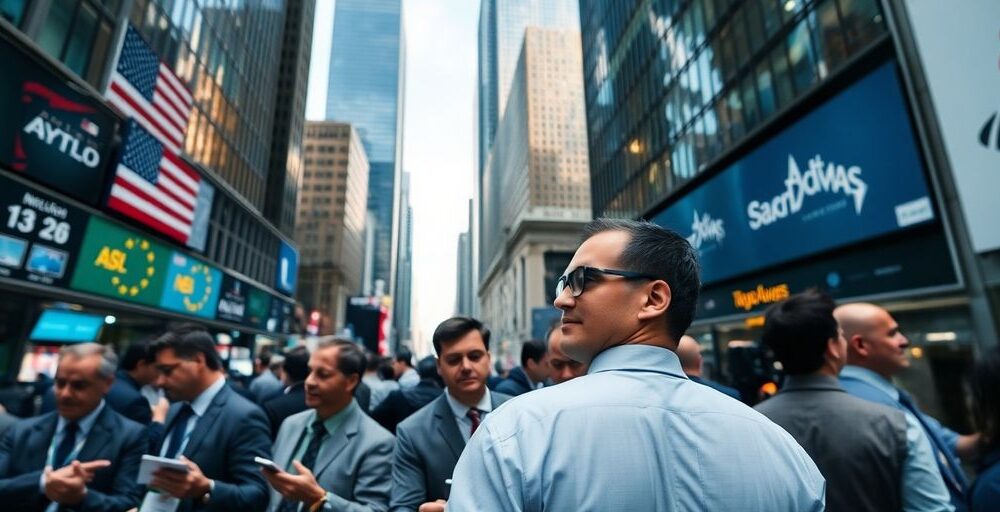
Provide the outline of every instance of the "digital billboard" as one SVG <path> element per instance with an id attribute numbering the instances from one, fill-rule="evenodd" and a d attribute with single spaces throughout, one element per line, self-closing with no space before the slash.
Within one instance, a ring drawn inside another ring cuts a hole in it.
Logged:
<path id="1" fill-rule="evenodd" d="M 924 171 L 906 109 L 894 62 L 888 62 L 847 88 L 652 218 L 654 222 L 682 233 L 699 253 L 703 283 L 710 284 L 854 243 L 932 222 L 936 216 L 929 194 Z"/>

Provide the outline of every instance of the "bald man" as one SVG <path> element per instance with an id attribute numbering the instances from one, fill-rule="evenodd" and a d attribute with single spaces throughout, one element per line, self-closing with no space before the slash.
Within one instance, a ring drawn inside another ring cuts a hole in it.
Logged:
<path id="1" fill-rule="evenodd" d="M 905 412 L 908 420 L 908 434 L 925 436 L 930 445 L 937 467 L 950 495 L 952 505 L 959 511 L 967 510 L 965 496 L 967 492 L 968 482 L 956 455 L 971 459 L 976 456 L 977 435 L 963 436 L 941 425 L 938 421 L 922 412 L 909 394 L 892 383 L 892 378 L 910 366 L 907 350 L 910 342 L 902 333 L 897 322 L 885 309 L 869 303 L 854 303 L 840 306 L 835 310 L 834 314 L 848 342 L 847 364 L 840 374 L 841 385 L 851 394 L 867 400 L 897 408 Z"/>
<path id="2" fill-rule="evenodd" d="M 676 352 L 681 364 L 682 369 L 689 379 L 700 384 L 710 387 L 722 393 L 738 400 L 741 400 L 741 395 L 737 389 L 724 385 L 702 377 L 702 365 L 701 346 L 694 338 L 688 335 L 681 336 Z"/>
<path id="3" fill-rule="evenodd" d="M 549 363 L 552 369 L 551 379 L 556 385 L 586 374 L 588 370 L 589 365 L 573 360 L 562 351 L 562 333 L 559 325 L 550 330 L 548 338 L 549 356 L 550 358 Z"/>

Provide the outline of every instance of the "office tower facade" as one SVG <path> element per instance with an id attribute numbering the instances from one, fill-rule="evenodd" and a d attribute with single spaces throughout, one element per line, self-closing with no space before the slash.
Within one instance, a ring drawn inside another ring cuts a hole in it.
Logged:
<path id="1" fill-rule="evenodd" d="M 594 216 L 645 218 L 683 234 L 699 254 L 702 283 L 695 322 L 687 332 L 702 341 L 712 376 L 751 392 L 772 378 L 757 346 L 766 308 L 792 294 L 816 287 L 841 302 L 866 301 L 885 307 L 906 331 L 911 366 L 898 380 L 935 416 L 954 429 L 968 428 L 960 380 L 974 358 L 975 346 L 994 345 L 1000 306 L 988 289 L 996 280 L 1000 251 L 976 244 L 976 235 L 997 239 L 991 198 L 989 214 L 964 211 L 996 186 L 997 156 L 989 119 L 996 108 L 996 47 L 976 41 L 995 41 L 999 4 L 990 1 L 953 3 L 862 0 L 661 1 L 629 4 L 586 0 L 580 1 Z"/>
<path id="2" fill-rule="evenodd" d="M 468 232 L 463 232 L 459 234 L 457 246 L 457 277 L 455 315 L 473 316 L 472 303 L 474 297 L 472 283 L 472 277 L 470 264 L 472 259 L 470 233 Z"/>
<path id="3" fill-rule="evenodd" d="M 358 132 L 365 147 L 370 163 L 368 207 L 375 215 L 372 284 L 380 280 L 386 294 L 391 294 L 395 279 L 399 223 L 399 194 L 401 174 L 403 97 L 405 73 L 405 47 L 401 0 L 341 0 L 336 2 L 325 119 L 335 121 L 350 122 Z"/>
<path id="4" fill-rule="evenodd" d="M 400 191 L 400 226 L 397 263 L 397 279 L 393 304 L 393 322 L 398 341 L 402 344 L 412 344 L 412 328 L 411 324 L 412 314 L 412 261 L 413 239 L 413 211 L 410 201 L 411 194 L 410 173 L 404 172 L 402 176 Z"/>
<path id="5" fill-rule="evenodd" d="M 297 196 L 304 165 L 303 144 L 306 102 L 312 43 L 313 22 L 315 15 L 315 0 L 287 0 L 276 94 L 273 134 L 264 210 L 265 217 L 289 237 L 294 236 Z"/>
<path id="6" fill-rule="evenodd" d="M 228 370 L 252 372 L 252 351 L 261 344 L 277 343 L 293 332 L 297 255 L 293 242 L 263 216 L 279 72 L 278 67 L 286 5 L 282 2 L 206 4 L 188 1 L 46 1 L 0 1 L 0 59 L 6 66 L 0 94 L 0 148 L 0 190 L 19 192 L 19 213 L 46 205 L 38 225 L 52 224 L 57 234 L 3 231 L 4 239 L 16 237 L 24 258 L 0 258 L 7 296 L 0 323 L 16 333 L 28 333 L 71 310 L 76 315 L 69 324 L 93 326 L 86 339 L 123 348 L 126 341 L 165 331 L 173 322 L 196 321 L 210 330 L 219 344 L 230 345 L 225 362 Z M 12 336 L 0 368 L 2 378 L 15 378 L 23 352 L 27 379 L 52 350 L 25 334 Z M 61 126 L 75 146 L 25 138 L 24 121 Z M 32 198 L 43 198 L 45 203 L 25 204 Z"/>
<path id="7" fill-rule="evenodd" d="M 543 335 L 557 311 L 551 305 L 555 281 L 562 272 L 578 242 L 581 228 L 590 218 L 591 207 L 582 78 L 580 37 L 578 31 L 528 27 L 525 32 L 521 54 L 517 64 L 501 122 L 483 174 L 482 239 L 484 269 L 478 291 L 482 317 L 497 334 L 499 355 L 509 364 L 517 354 L 522 341 Z"/>
<path id="8" fill-rule="evenodd" d="M 348 297 L 360 295 L 364 269 L 369 163 L 358 132 L 348 123 L 307 121 L 305 128 L 305 164 L 296 224 L 296 238 L 301 256 L 299 293 L 297 297 L 307 312 L 319 311 L 319 334 L 332 334 L 344 327 L 344 316 Z"/>

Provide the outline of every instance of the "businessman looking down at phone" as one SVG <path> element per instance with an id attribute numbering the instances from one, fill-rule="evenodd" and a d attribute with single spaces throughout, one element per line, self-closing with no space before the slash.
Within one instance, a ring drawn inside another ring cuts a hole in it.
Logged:
<path id="1" fill-rule="evenodd" d="M 176 510 L 182 512 L 201 510 L 246 512 L 263 510 L 267 495 L 267 486 L 254 461 L 255 457 L 268 457 L 270 444 L 269 427 L 263 411 L 255 404 L 241 396 L 226 383 L 212 337 L 209 333 L 195 326 L 183 326 L 160 337 L 153 344 L 159 374 L 158 384 L 174 402 L 167 416 L 164 439 L 153 453 L 161 457 L 181 460 L 189 467 L 186 473 L 165 468 L 158 469 L 149 484 L 151 490 L 179 499 Z"/>
<path id="2" fill-rule="evenodd" d="M 314 512 L 321 510 L 344 512 L 382 512 L 388 509 L 391 481 L 391 462 L 394 440 L 393 436 L 361 410 L 352 393 L 361 381 L 366 366 L 365 355 L 359 346 L 349 341 L 331 340 L 320 342 L 308 360 L 309 374 L 305 381 L 305 403 L 310 409 L 289 417 L 282 423 L 273 447 L 274 461 L 258 461 L 261 472 L 273 489 L 268 509 L 272 512 Z"/>

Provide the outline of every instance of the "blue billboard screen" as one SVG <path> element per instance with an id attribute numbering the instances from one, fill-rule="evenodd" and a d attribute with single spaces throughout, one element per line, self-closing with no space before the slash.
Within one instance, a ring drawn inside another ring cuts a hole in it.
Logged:
<path id="1" fill-rule="evenodd" d="M 651 219 L 684 235 L 699 252 L 703 283 L 712 283 L 932 221 L 935 216 L 894 62 L 888 62 L 844 90 Z"/>

